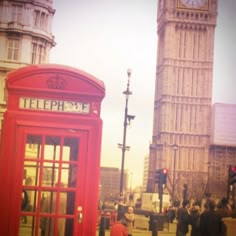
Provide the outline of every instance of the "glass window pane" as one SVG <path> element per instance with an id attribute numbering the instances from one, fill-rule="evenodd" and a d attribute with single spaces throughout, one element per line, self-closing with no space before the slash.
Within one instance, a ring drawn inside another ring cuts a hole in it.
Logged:
<path id="1" fill-rule="evenodd" d="M 35 218 L 36 217 L 31 216 L 27 216 L 21 215 L 20 226 L 19 232 L 19 236 L 30 236 L 34 235 Z"/>
<path id="2" fill-rule="evenodd" d="M 31 212 L 35 211 L 37 205 L 36 204 L 37 199 L 36 196 L 36 191 L 34 190 L 30 190 L 24 189 L 22 193 L 22 203 L 21 210 L 25 212 Z"/>
<path id="3" fill-rule="evenodd" d="M 47 233 L 48 223 L 49 217 L 43 216 L 45 217 L 40 217 L 39 224 L 39 234 L 37 235 L 43 236 L 47 236 L 46 231 Z"/>
<path id="4" fill-rule="evenodd" d="M 44 163 L 43 171 L 42 186 L 55 186 L 58 181 L 58 174 L 59 164 L 57 163 L 52 163 L 48 162 L 50 163 Z"/>
<path id="5" fill-rule="evenodd" d="M 78 166 L 76 165 L 72 165 L 74 164 L 70 165 L 69 173 L 69 177 L 68 181 L 69 187 L 76 187 L 77 179 L 77 174 Z"/>
<path id="6" fill-rule="evenodd" d="M 65 235 L 64 233 L 65 236 L 69 235 L 73 235 L 74 224 L 74 220 L 72 219 L 66 219 L 65 226 Z"/>
<path id="7" fill-rule="evenodd" d="M 52 217 L 48 217 L 44 216 L 46 217 L 40 217 L 40 224 L 39 235 L 44 236 L 51 236 L 55 235 L 66 236 L 73 235 L 73 221 L 72 219 L 58 218 L 57 221 L 57 229 L 55 229 L 56 218 Z M 66 225 L 67 224 L 71 227 L 66 230 Z M 57 230 L 57 233 L 54 231 Z"/>
<path id="8" fill-rule="evenodd" d="M 37 186 L 39 181 L 38 182 L 39 172 L 39 164 L 38 162 L 30 161 L 25 161 L 24 164 L 24 174 L 23 185 Z"/>
<path id="9" fill-rule="evenodd" d="M 59 137 L 51 136 L 47 136 L 46 139 L 44 150 L 44 159 L 47 160 L 59 160 L 60 156 L 60 139 Z"/>
<path id="10" fill-rule="evenodd" d="M 62 160 L 65 161 L 69 161 L 70 159 L 70 147 L 66 146 L 63 146 L 63 151 Z"/>
<path id="11" fill-rule="evenodd" d="M 66 214 L 67 202 L 67 193 L 65 192 L 60 192 L 59 195 L 59 209 L 58 213 L 61 214 Z"/>
<path id="12" fill-rule="evenodd" d="M 44 148 L 44 159 L 47 160 L 59 160 L 60 152 L 60 146 L 52 145 L 46 145 Z"/>
<path id="13" fill-rule="evenodd" d="M 64 185 L 64 187 L 68 187 L 69 177 L 69 164 L 62 164 L 61 177 L 61 181 Z"/>
<path id="14" fill-rule="evenodd" d="M 66 200 L 66 214 L 69 215 L 74 215 L 75 211 L 74 213 L 75 201 L 75 192 L 66 192 L 68 193 L 63 193 Z"/>
<path id="15" fill-rule="evenodd" d="M 56 192 L 48 191 L 43 191 L 41 195 L 40 210 L 41 213 L 55 213 L 56 205 Z"/>
<path id="16" fill-rule="evenodd" d="M 77 161 L 78 159 L 79 142 L 79 139 L 77 138 L 71 138 L 69 137 L 64 139 L 64 146 L 65 152 L 62 153 L 66 155 L 64 156 L 63 156 L 62 160 L 64 161 L 68 161 L 68 157 L 69 157 L 69 161 Z"/>
<path id="17" fill-rule="evenodd" d="M 27 135 L 25 149 L 25 157 L 28 158 L 40 158 L 41 148 L 42 141 L 42 137 L 41 136 L 33 135 Z"/>

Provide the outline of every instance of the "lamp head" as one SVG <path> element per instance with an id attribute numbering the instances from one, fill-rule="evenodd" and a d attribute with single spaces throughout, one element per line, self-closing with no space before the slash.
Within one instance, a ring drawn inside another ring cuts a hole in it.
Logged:
<path id="1" fill-rule="evenodd" d="M 129 68 L 127 71 L 127 74 L 129 78 L 131 75 L 132 69 Z"/>
<path id="2" fill-rule="evenodd" d="M 129 120 L 134 120 L 135 116 L 136 115 L 127 115 L 128 120 L 131 121 Z"/>

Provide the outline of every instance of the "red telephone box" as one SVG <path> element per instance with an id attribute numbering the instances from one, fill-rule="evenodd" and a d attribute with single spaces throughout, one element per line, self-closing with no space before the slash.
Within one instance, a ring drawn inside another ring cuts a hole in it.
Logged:
<path id="1" fill-rule="evenodd" d="M 7 110 L 5 114 L 1 141 L 0 158 L 0 184 L 1 188 L 0 201 L 1 222 L 0 235 L 11 236 L 21 235 L 28 236 L 48 236 L 57 235 L 70 236 L 74 235 L 85 236 L 95 236 L 96 232 L 99 177 L 102 122 L 100 116 L 101 102 L 105 95 L 104 83 L 85 72 L 66 66 L 50 65 L 33 65 L 22 68 L 8 74 L 7 79 L 8 99 Z"/>

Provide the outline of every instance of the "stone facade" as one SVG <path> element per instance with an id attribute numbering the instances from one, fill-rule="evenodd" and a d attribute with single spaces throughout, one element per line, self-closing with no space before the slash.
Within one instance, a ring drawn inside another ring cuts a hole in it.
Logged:
<path id="1" fill-rule="evenodd" d="M 52 0 L 33 0 L 17 1 L 19 0 L 11 1 L 4 0 L 0 2 L 0 132 L 2 126 L 3 118 L 3 114 L 6 108 L 6 99 L 5 78 L 7 73 L 23 66 L 31 64 L 48 63 L 51 48 L 55 45 L 54 37 L 52 33 L 52 22 L 55 11 L 52 6 L 53 2 Z"/>
<path id="2" fill-rule="evenodd" d="M 214 34 L 216 25 L 217 13 L 217 0 L 204 1 L 207 3 L 199 7 L 192 7 L 184 6 L 180 1 L 172 0 L 160 1 L 158 9 L 158 48 L 156 78 L 156 85 L 154 107 L 154 119 L 152 143 L 150 146 L 150 152 L 149 177 L 147 191 L 155 191 L 154 174 L 155 169 L 166 168 L 169 170 L 167 189 L 171 195 L 175 198 L 181 199 L 183 195 L 183 185 L 187 184 L 189 197 L 200 198 L 204 193 L 206 187 L 208 168 L 210 131 L 212 92 L 213 57 L 214 47 Z M 173 194 L 173 184 L 176 188 Z"/>

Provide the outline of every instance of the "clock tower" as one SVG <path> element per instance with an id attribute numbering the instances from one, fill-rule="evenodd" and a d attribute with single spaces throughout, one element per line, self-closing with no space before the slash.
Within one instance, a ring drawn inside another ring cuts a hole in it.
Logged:
<path id="1" fill-rule="evenodd" d="M 201 197 L 206 190 L 208 169 L 209 147 L 212 93 L 213 62 L 214 44 L 214 37 L 217 15 L 217 0 L 159 0 L 158 7 L 158 46 L 154 108 L 153 131 L 152 142 L 150 146 L 149 169 L 147 191 L 152 192 L 158 190 L 154 180 L 155 169 L 168 168 L 168 174 L 167 189 L 173 199 L 182 199 L 184 188 L 188 188 L 188 198 L 194 197 L 195 198 Z"/>

